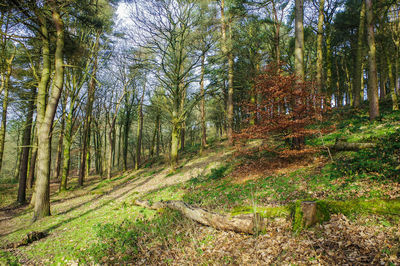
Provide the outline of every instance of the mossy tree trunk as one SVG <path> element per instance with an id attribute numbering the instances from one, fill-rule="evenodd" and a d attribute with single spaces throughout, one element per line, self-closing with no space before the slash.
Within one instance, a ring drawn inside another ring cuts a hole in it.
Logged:
<path id="1" fill-rule="evenodd" d="M 46 77 L 47 81 L 39 86 L 38 95 L 38 113 L 42 114 L 38 118 L 38 171 L 35 192 L 34 220 L 50 215 L 50 188 L 49 184 L 50 174 L 50 168 L 51 134 L 53 121 L 60 96 L 63 88 L 64 78 L 64 65 L 63 60 L 64 38 L 64 24 L 57 7 L 53 5 L 52 10 L 52 17 L 56 30 L 56 47 L 54 60 L 55 62 L 55 68 L 54 79 L 52 89 L 47 100 L 47 84 L 50 77 Z M 47 58 L 48 62 L 47 67 L 42 67 L 45 74 L 50 73 L 50 58 Z M 41 23 L 46 34 L 43 36 L 48 36 L 46 23 Z M 49 54 L 49 46 L 48 37 L 44 37 L 47 43 L 47 54 Z"/>

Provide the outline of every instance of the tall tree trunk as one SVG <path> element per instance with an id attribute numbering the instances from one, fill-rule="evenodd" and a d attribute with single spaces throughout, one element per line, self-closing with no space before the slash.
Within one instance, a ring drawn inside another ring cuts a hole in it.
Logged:
<path id="1" fill-rule="evenodd" d="M 230 145 L 233 145 L 233 96 L 234 90 L 233 86 L 234 72 L 234 64 L 231 44 L 231 40 L 232 36 L 227 36 L 227 24 L 224 11 L 224 0 L 221 0 L 220 6 L 221 6 L 220 10 L 221 14 L 221 22 L 222 44 L 222 50 L 223 54 L 227 57 L 228 65 L 228 78 L 227 113 L 227 131 L 228 141 Z"/>
<path id="2" fill-rule="evenodd" d="M 68 97 L 66 96 L 65 96 L 63 101 L 62 102 L 62 109 L 61 128 L 58 142 L 57 151 L 57 155 L 55 165 L 54 178 L 58 179 L 60 176 L 61 165 L 63 150 L 63 143 L 65 127 L 66 111 L 66 106 Z"/>
<path id="3" fill-rule="evenodd" d="M 46 98 L 47 86 L 49 78 L 50 69 L 49 46 L 47 28 L 45 23 L 43 23 L 42 32 L 44 31 L 43 61 L 49 61 L 45 63 L 44 62 L 42 75 L 45 76 L 45 83 L 41 81 L 39 85 L 38 96 L 38 161 L 37 165 L 38 169 L 35 192 L 35 198 L 34 215 L 33 219 L 34 221 L 50 214 L 50 188 L 49 184 L 50 174 L 50 151 L 51 145 L 50 140 L 53 121 L 60 96 L 63 88 L 64 76 L 63 51 L 64 47 L 64 25 L 61 17 L 57 10 L 53 7 L 52 14 L 53 21 L 56 29 L 56 34 L 55 69 L 54 80 L 52 88 L 51 95 L 49 95 L 48 103 L 46 106 Z"/>
<path id="4" fill-rule="evenodd" d="M 20 167 L 19 180 L 19 184 L 17 202 L 20 204 L 26 204 L 26 186 L 28 169 L 29 151 L 30 153 L 31 136 L 33 119 L 34 107 L 34 97 L 36 93 L 36 89 L 34 86 L 31 91 L 31 98 L 28 103 L 27 114 L 24 131 L 23 135 L 22 148 L 22 154 Z"/>
<path id="5" fill-rule="evenodd" d="M 117 164 L 119 170 L 120 168 L 120 163 L 121 147 L 121 143 L 122 137 L 121 139 L 122 129 L 122 124 L 119 125 L 118 138 L 118 145 L 117 160 Z"/>
<path id="6" fill-rule="evenodd" d="M 380 116 L 379 109 L 378 82 L 377 77 L 376 54 L 376 48 L 374 32 L 373 8 L 372 0 L 365 0 L 366 5 L 367 21 L 368 42 L 369 48 L 368 59 L 369 57 L 369 64 L 368 87 L 369 111 L 370 120 L 373 120 Z"/>
<path id="7" fill-rule="evenodd" d="M 75 104 L 75 100 L 76 98 L 72 96 L 70 104 L 70 107 L 66 119 L 65 138 L 63 152 L 63 158 L 62 170 L 60 186 L 59 190 L 62 191 L 66 190 L 67 188 L 68 179 L 70 167 L 71 155 L 70 157 L 72 143 L 73 139 L 73 128 L 72 130 L 73 124 L 73 112 Z"/>
<path id="8" fill-rule="evenodd" d="M 178 162 L 178 158 L 179 142 L 181 126 L 181 124 L 176 119 L 172 121 L 174 122 L 173 123 L 171 135 L 171 151 L 170 155 L 171 167 L 173 171 L 175 170 Z"/>
<path id="9" fill-rule="evenodd" d="M 38 148 L 37 129 L 37 122 L 36 125 L 35 124 L 32 132 L 34 136 L 32 142 L 32 148 L 30 161 L 29 165 L 28 182 L 28 186 L 31 188 L 33 188 L 35 180 L 36 169 L 37 153 Z"/>
<path id="10" fill-rule="evenodd" d="M 200 101 L 201 121 L 201 148 L 202 150 L 206 147 L 207 143 L 206 130 L 205 115 L 206 117 L 205 110 L 205 96 L 204 85 L 205 65 L 205 53 L 204 53 L 201 58 L 201 68 L 200 87 L 201 101 Z"/>
<path id="11" fill-rule="evenodd" d="M 12 62 L 14 59 L 15 55 L 15 51 L 14 51 L 11 56 L 10 58 L 5 60 L 6 62 L 7 68 L 4 79 L 4 82 L 2 82 L 3 89 L 4 93 L 3 100 L 3 106 L 2 119 L 0 129 L 0 172 L 2 168 L 2 167 L 5 139 L 6 131 L 7 119 L 7 115 L 9 99 L 9 89 L 10 85 L 9 84 L 11 75 L 12 67 Z"/>
<path id="12" fill-rule="evenodd" d="M 320 93 L 323 92 L 323 82 L 322 78 L 323 74 L 323 36 L 324 16 L 324 10 L 325 0 L 320 0 L 319 7 L 318 27 L 317 40 L 317 58 L 316 69 L 317 67 L 316 80 L 317 86 Z"/>
<path id="13" fill-rule="evenodd" d="M 115 124 L 113 121 L 108 131 L 109 146 L 108 151 L 108 157 L 107 174 L 107 178 L 110 179 L 111 179 L 112 169 L 112 163 L 113 145 L 113 129 L 115 125 Z"/>
<path id="14" fill-rule="evenodd" d="M 363 60 L 363 53 L 364 47 L 363 42 L 365 23 L 365 3 L 366 2 L 362 1 L 362 5 L 360 13 L 360 21 L 358 29 L 357 49 L 356 51 L 355 66 L 353 82 L 354 98 L 354 107 L 357 108 L 359 107 L 362 100 L 360 96 L 361 92 L 361 90 L 365 90 L 362 86 L 363 72 L 363 68 L 362 64 Z"/>
<path id="15" fill-rule="evenodd" d="M 281 55 L 280 46 L 280 33 L 281 21 L 279 21 L 278 17 L 278 13 L 276 7 L 276 2 L 274 1 L 272 1 L 273 10 L 274 18 L 274 40 L 275 60 L 278 66 L 280 63 L 280 53 Z"/>
<path id="16" fill-rule="evenodd" d="M 21 134 L 20 129 L 18 129 L 17 138 L 17 155 L 15 163 L 14 174 L 14 178 L 15 180 L 19 180 L 20 169 L 21 161 L 22 152 L 23 150 L 21 144 Z"/>
<path id="17" fill-rule="evenodd" d="M 144 85 L 142 94 L 140 102 L 138 106 L 138 117 L 137 136 L 136 151 L 136 155 L 135 168 L 136 170 L 140 168 L 141 160 L 141 153 L 142 141 L 143 121 L 143 112 L 142 107 L 143 109 L 143 103 L 145 91 L 145 85 Z"/>
<path id="18" fill-rule="evenodd" d="M 295 3 L 295 72 L 298 78 L 302 81 L 304 80 L 304 36 L 303 13 L 303 0 L 296 0 Z"/>
<path id="19" fill-rule="evenodd" d="M 89 85 L 88 98 L 85 111 L 85 117 L 83 133 L 83 144 L 81 152 L 81 158 L 78 178 L 78 182 L 79 186 L 83 186 L 84 182 L 85 173 L 86 167 L 87 149 L 90 144 L 90 126 L 93 106 L 95 90 L 96 90 L 96 75 L 98 63 L 98 51 L 99 47 L 100 31 L 98 31 L 96 35 L 95 45 L 94 50 L 94 56 L 95 58 L 93 67 L 93 71 Z"/>
<path id="20" fill-rule="evenodd" d="M 388 69 L 389 83 L 390 87 L 389 91 L 390 91 L 392 102 L 392 110 L 399 110 L 399 108 L 397 96 L 395 89 L 396 85 L 396 81 L 394 75 L 393 76 L 393 71 L 392 62 L 389 53 L 389 51 L 386 51 L 386 57 Z"/>

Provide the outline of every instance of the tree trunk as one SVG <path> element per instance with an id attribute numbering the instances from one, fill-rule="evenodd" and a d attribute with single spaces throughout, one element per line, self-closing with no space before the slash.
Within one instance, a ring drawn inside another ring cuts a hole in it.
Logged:
<path id="1" fill-rule="evenodd" d="M 71 157 L 70 159 L 70 154 L 72 143 L 73 138 L 72 134 L 73 120 L 73 111 L 75 103 L 75 98 L 71 98 L 70 106 L 68 114 L 66 118 L 65 139 L 64 147 L 63 152 L 63 158 L 62 170 L 60 186 L 60 191 L 63 191 L 67 189 L 68 176 L 69 176 L 70 163 Z"/>
<path id="2" fill-rule="evenodd" d="M 379 112 L 379 107 L 378 84 L 377 76 L 376 57 L 376 48 L 374 32 L 373 11 L 373 7 L 372 0 L 365 0 L 366 4 L 368 33 L 368 37 L 369 51 L 368 55 L 369 61 L 368 89 L 369 108 L 369 112 L 370 120 L 373 120 L 379 117 L 380 113 Z"/>
<path id="3" fill-rule="evenodd" d="M 233 231 L 239 233 L 253 234 L 257 234 L 264 229 L 266 225 L 263 219 L 258 213 L 238 216 L 224 215 L 211 212 L 207 211 L 203 209 L 194 207 L 187 204 L 181 201 L 170 201 L 158 202 L 151 204 L 146 201 L 135 200 L 135 204 L 147 208 L 159 210 L 158 209 L 167 208 L 165 207 L 181 212 L 184 216 L 201 224 L 215 228 L 220 230 L 224 230 Z"/>
<path id="4" fill-rule="evenodd" d="M 304 34 L 303 15 L 304 17 L 303 10 L 303 0 L 296 0 L 295 3 L 295 72 L 300 81 L 304 81 Z"/>
<path id="5" fill-rule="evenodd" d="M 228 84 L 227 107 L 227 132 L 229 145 L 233 145 L 233 96 L 234 90 L 233 86 L 234 72 L 234 64 L 231 43 L 231 36 L 227 37 L 227 23 L 225 18 L 224 7 L 224 0 L 221 0 L 221 22 L 222 44 L 222 50 L 223 54 L 227 57 L 228 63 Z"/>
<path id="6" fill-rule="evenodd" d="M 86 164 L 87 150 L 90 143 L 90 127 L 94 97 L 95 92 L 96 88 L 96 76 L 98 61 L 98 52 L 99 46 L 100 32 L 97 32 L 94 50 L 94 58 L 95 58 L 93 67 L 93 71 L 89 86 L 88 97 L 85 113 L 85 117 L 83 135 L 83 145 L 81 153 L 81 159 L 79 171 L 78 182 L 79 186 L 83 186 L 86 169 Z"/>
<path id="7" fill-rule="evenodd" d="M 61 127 L 59 139 L 58 141 L 57 154 L 55 165 L 55 169 L 53 177 L 57 179 L 60 177 L 61 163 L 63 151 L 63 143 L 65 127 L 66 111 L 66 106 L 68 97 L 66 95 L 62 103 L 62 110 Z"/>
<path id="8" fill-rule="evenodd" d="M 317 58 L 316 69 L 317 67 L 316 80 L 317 86 L 320 93 L 323 92 L 323 83 L 322 79 L 323 71 L 323 36 L 324 16 L 324 10 L 325 0 L 320 0 L 319 7 L 318 27 L 317 38 Z"/>
<path id="9" fill-rule="evenodd" d="M 171 135 L 171 151 L 170 156 L 171 166 L 172 170 L 175 170 L 178 162 L 178 156 L 179 142 L 181 126 L 179 122 L 175 121 L 173 121 L 173 125 Z"/>
<path id="10" fill-rule="evenodd" d="M 0 128 L 0 170 L 1 172 L 3 159 L 5 141 L 6 129 L 7 119 L 7 115 L 9 99 L 9 84 L 11 75 L 12 67 L 12 62 L 15 56 L 15 52 L 14 52 L 9 59 L 6 60 L 7 70 L 5 74 L 4 83 L 3 85 L 2 83 L 4 93 L 3 100 L 3 105 L 2 120 Z"/>
<path id="11" fill-rule="evenodd" d="M 17 202 L 20 204 L 26 204 L 26 185 L 28 169 L 29 151 L 30 153 L 31 136 L 33 119 L 34 107 L 34 97 L 36 93 L 36 87 L 32 87 L 31 94 L 32 98 L 29 100 L 27 114 L 24 131 L 23 135 L 22 146 L 22 154 L 20 167 L 19 180 L 19 184 Z"/>
<path id="12" fill-rule="evenodd" d="M 51 137 L 52 124 L 60 96 L 63 88 L 64 76 L 63 51 L 64 47 L 64 25 L 59 13 L 53 7 L 52 16 L 56 29 L 56 35 L 55 68 L 54 80 L 50 97 L 46 106 L 46 93 L 48 80 L 44 83 L 39 85 L 38 106 L 38 129 L 38 173 L 36 182 L 35 195 L 34 217 L 33 218 L 34 221 L 50 214 L 50 188 L 49 184 L 50 174 L 50 151 L 51 145 L 50 141 Z M 47 44 L 43 48 L 43 56 L 45 59 L 45 53 L 49 53 L 48 36 L 46 26 L 45 28 L 45 37 Z M 43 75 L 49 74 L 50 62 L 43 66 Z M 43 60 L 50 61 L 49 58 Z"/>
<path id="13" fill-rule="evenodd" d="M 393 74 L 393 71 L 392 62 L 390 58 L 389 51 L 386 52 L 386 57 L 388 69 L 389 83 L 390 88 L 389 90 L 391 95 L 392 103 L 392 110 L 399 110 L 399 108 L 396 91 L 395 92 L 396 83 L 395 78 Z"/>
<path id="14" fill-rule="evenodd" d="M 364 47 L 363 42 L 364 33 L 365 13 L 365 3 L 366 2 L 362 1 L 362 5 L 360 13 L 360 21 L 358 31 L 357 49 L 356 51 L 355 66 L 353 82 L 354 98 L 354 107 L 357 108 L 359 107 L 362 99 L 360 98 L 361 90 L 365 90 L 362 86 L 363 72 L 362 61 L 363 63 L 363 51 Z"/>
<path id="15" fill-rule="evenodd" d="M 143 121 L 143 112 L 142 107 L 143 109 L 143 104 L 145 92 L 145 85 L 144 85 L 142 94 L 140 102 L 138 106 L 138 117 L 137 134 L 136 151 L 136 155 L 135 168 L 137 171 L 140 167 L 141 161 L 141 153 L 142 141 Z"/>
<path id="16" fill-rule="evenodd" d="M 205 115 L 206 117 L 205 110 L 205 96 L 204 85 L 205 65 L 205 54 L 203 54 L 201 58 L 201 68 L 200 87 L 201 101 L 200 101 L 201 121 L 201 148 L 202 150 L 206 147 L 207 143 L 206 130 Z"/>
<path id="17" fill-rule="evenodd" d="M 111 125 L 108 131 L 109 146 L 108 151 L 108 159 L 107 174 L 107 178 L 110 179 L 111 179 L 112 169 L 112 162 L 113 144 L 112 133 L 114 125 Z"/>
<path id="18" fill-rule="evenodd" d="M 38 148 L 37 131 L 37 125 L 36 125 L 33 132 L 34 133 L 34 137 L 32 143 L 33 147 L 32 149 L 32 153 L 30 162 L 29 167 L 28 182 L 28 186 L 31 188 L 33 188 L 35 180 L 36 169 L 37 153 Z"/>

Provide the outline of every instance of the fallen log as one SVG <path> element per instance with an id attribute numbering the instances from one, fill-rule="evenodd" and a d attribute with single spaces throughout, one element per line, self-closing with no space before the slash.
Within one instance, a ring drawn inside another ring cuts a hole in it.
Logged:
<path id="1" fill-rule="evenodd" d="M 372 148 L 376 147 L 376 143 L 354 143 L 341 141 L 337 141 L 333 147 L 332 148 L 333 150 L 340 151 L 357 151 L 363 149 Z"/>
<path id="2" fill-rule="evenodd" d="M 239 233 L 253 234 L 257 234 L 261 231 L 265 229 L 265 224 L 264 220 L 259 213 L 236 216 L 224 215 L 215 213 L 205 210 L 201 208 L 191 206 L 182 201 L 169 201 L 157 202 L 153 204 L 147 201 L 136 200 L 135 204 L 143 207 L 156 210 L 164 208 L 169 208 L 181 212 L 184 216 L 201 224 L 215 228 L 221 230 L 233 231 Z"/>
<path id="3" fill-rule="evenodd" d="M 22 246 L 26 246 L 47 236 L 47 233 L 38 231 L 34 231 L 27 233 L 27 234 L 21 241 L 13 243 L 11 243 L 5 246 L 4 248 L 7 249 L 17 248 Z"/>

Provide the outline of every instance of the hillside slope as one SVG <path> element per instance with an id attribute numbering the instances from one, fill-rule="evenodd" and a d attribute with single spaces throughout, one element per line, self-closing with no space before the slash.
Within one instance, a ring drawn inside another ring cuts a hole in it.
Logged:
<path id="1" fill-rule="evenodd" d="M 211 143 L 208 149 L 200 156 L 195 149 L 185 153 L 176 172 L 172 172 L 160 161 L 147 168 L 115 175 L 111 180 L 103 180 L 93 175 L 84 188 L 74 188 L 64 193 L 56 193 L 57 183 L 52 184 L 52 216 L 31 224 L 32 210 L 26 207 L 10 209 L 3 208 L 0 213 L 0 234 L 1 246 L 19 241 L 30 231 L 45 231 L 48 236 L 29 245 L 13 249 L 2 249 L 0 262 L 4 264 L 45 264 L 58 263 L 65 264 L 97 262 L 101 263 L 164 264 L 279 264 L 376 264 L 380 263 L 396 265 L 400 263 L 400 186 L 396 178 L 386 178 L 375 171 L 374 167 L 387 157 L 369 159 L 371 152 L 338 152 L 333 154 L 333 163 L 320 143 L 322 138 L 316 138 L 309 143 L 321 148 L 320 152 L 301 158 L 279 158 L 272 151 L 259 150 L 260 142 L 250 142 L 245 147 L 248 152 L 239 151 L 235 148 L 226 148 L 225 143 Z M 258 212 L 268 219 L 267 229 L 258 236 L 252 236 L 216 230 L 196 223 L 173 211 L 168 210 L 154 211 L 134 205 L 135 199 L 146 199 L 152 202 L 176 199 L 216 212 L 236 214 Z M 350 141 L 378 141 L 398 132 L 399 121 L 397 116 L 386 117 L 372 126 L 361 115 L 358 120 L 342 118 L 336 129 L 323 137 L 326 145 L 333 144 L 335 138 L 345 137 Z M 331 213 L 328 219 L 312 228 L 298 232 L 293 232 L 293 218 L 289 207 L 297 201 L 306 199 L 318 200 L 326 204 L 336 204 L 337 209 L 330 208 Z M 1 185 L 3 196 L 10 195 L 15 186 Z M 360 155 L 365 164 L 357 165 Z M 354 164 L 339 164 L 347 160 Z M 385 168 L 392 167 L 389 160 Z M 387 144 L 385 150 L 393 146 Z M 383 206 L 388 202 L 390 208 Z"/>

